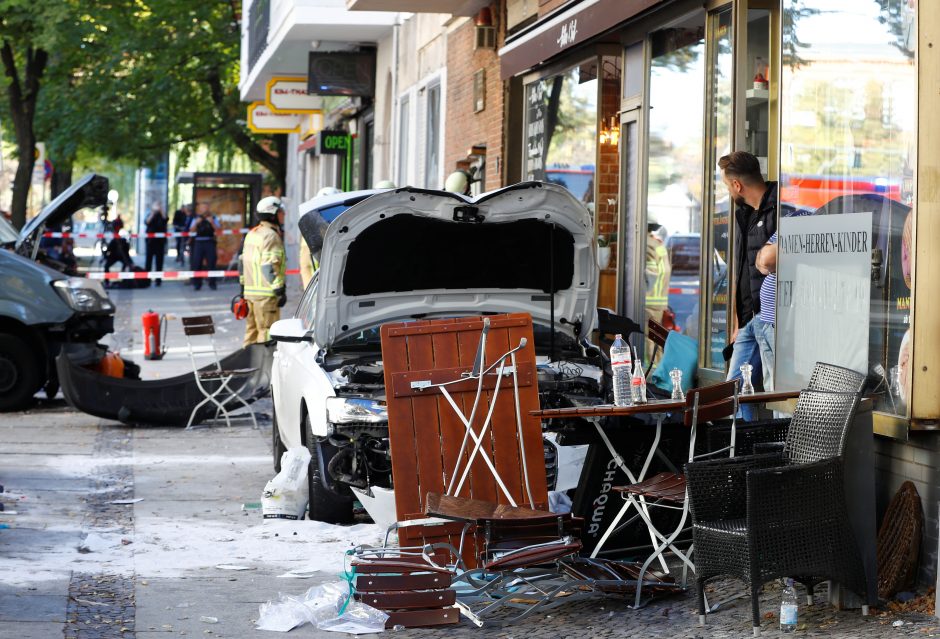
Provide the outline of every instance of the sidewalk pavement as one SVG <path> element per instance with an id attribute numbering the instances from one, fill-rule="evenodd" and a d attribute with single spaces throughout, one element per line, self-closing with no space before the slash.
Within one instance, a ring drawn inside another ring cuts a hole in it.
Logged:
<path id="1" fill-rule="evenodd" d="M 345 550 L 359 543 L 378 543 L 384 533 L 372 524 L 338 527 L 306 521 L 263 521 L 258 507 L 264 485 L 272 477 L 270 400 L 255 404 L 261 426 L 255 431 L 247 420 L 237 420 L 231 428 L 130 428 L 73 411 L 59 398 L 22 413 L 5 414 L 0 421 L 0 482 L 6 490 L 0 497 L 7 510 L 0 512 L 0 636 L 20 639 L 93 638 L 245 637 L 258 635 L 254 628 L 261 603 L 277 598 L 278 591 L 298 595 L 311 586 L 338 579 Z M 698 628 L 693 597 L 690 593 L 657 601 L 638 611 L 630 610 L 623 598 L 598 598 L 562 607 L 509 628 L 477 628 L 463 619 L 458 626 L 397 632 L 400 637 L 518 637 L 556 639 L 563 637 L 742 637 L 751 635 L 748 597 L 733 601 L 709 619 L 708 627 Z M 799 636 L 882 637 L 940 637 L 940 620 L 919 614 L 898 615 L 878 611 L 864 619 L 858 611 L 835 611 L 818 596 L 814 606 L 801 605 Z M 176 313 L 192 299 L 167 284 L 159 289 L 120 291 L 115 297 L 121 312 L 116 340 L 132 351 L 139 343 L 135 319 L 149 303 L 164 302 Z M 779 589 L 770 585 L 762 596 L 765 636 L 776 637 Z M 149 375 L 169 375 L 171 369 L 189 370 L 185 357 L 149 363 L 136 356 Z M 231 293 L 222 286 L 215 297 L 200 297 L 190 308 L 203 313 Z M 710 599 L 747 591 L 743 583 L 719 582 Z M 290 637 L 336 637 L 306 625 L 291 632 Z M 281 577 L 294 569 L 311 574 L 305 579 Z M 238 345 L 233 324 L 225 343 Z"/>

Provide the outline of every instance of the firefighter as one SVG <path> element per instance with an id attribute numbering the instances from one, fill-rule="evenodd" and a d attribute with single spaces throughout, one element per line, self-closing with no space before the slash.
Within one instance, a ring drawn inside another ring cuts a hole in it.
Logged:
<path id="1" fill-rule="evenodd" d="M 251 344 L 267 342 L 270 326 L 280 318 L 280 309 L 287 303 L 285 278 L 286 260 L 282 236 L 282 227 L 285 212 L 281 201 L 278 197 L 270 196 L 262 199 L 256 207 L 259 223 L 247 234 L 239 264 L 242 293 L 249 306 L 244 343 L 246 347 Z"/>
<path id="2" fill-rule="evenodd" d="M 664 313 L 668 308 L 668 290 L 672 271 L 670 258 L 663 239 L 665 229 L 651 217 L 648 224 L 645 277 L 646 285 L 645 309 L 647 318 L 662 323 L 664 319 Z M 647 340 L 647 357 L 651 357 L 654 346 L 651 340 Z"/>

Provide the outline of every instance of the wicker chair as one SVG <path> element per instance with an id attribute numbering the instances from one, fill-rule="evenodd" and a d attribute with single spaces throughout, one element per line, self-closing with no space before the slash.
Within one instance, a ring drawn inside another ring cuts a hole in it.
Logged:
<path id="1" fill-rule="evenodd" d="M 790 418 L 776 418 L 749 422 L 739 422 L 736 426 L 736 454 L 740 456 L 760 453 L 779 452 L 784 444 L 790 423 Z M 856 371 L 832 364 L 817 362 L 812 373 L 807 389 L 832 392 L 860 393 L 865 385 L 866 376 Z M 730 422 L 717 422 L 707 432 L 707 450 L 711 451 L 721 449 L 729 445 L 731 426 Z"/>
<path id="2" fill-rule="evenodd" d="M 859 393 L 840 393 L 806 390 L 801 393 L 782 452 L 689 463 L 686 467 L 696 560 L 696 579 L 700 624 L 705 624 L 705 581 L 718 576 L 733 576 L 750 584 L 754 635 L 760 635 L 759 593 L 763 584 L 778 577 L 791 577 L 805 585 L 811 598 L 815 584 L 831 579 L 866 597 L 871 605 L 876 602 L 875 593 L 868 592 L 862 561 L 848 519 L 843 480 L 843 451 L 860 399 Z"/>

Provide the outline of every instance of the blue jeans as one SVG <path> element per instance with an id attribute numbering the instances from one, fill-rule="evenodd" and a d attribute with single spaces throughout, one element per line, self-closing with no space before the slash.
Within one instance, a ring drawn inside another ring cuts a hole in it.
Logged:
<path id="1" fill-rule="evenodd" d="M 740 366 L 749 362 L 752 366 L 752 374 L 751 378 L 752 384 L 762 379 L 762 370 L 760 349 L 756 335 L 757 324 L 762 323 L 760 319 L 755 317 L 744 326 L 739 329 L 734 343 L 728 371 L 727 380 L 741 379 Z M 738 416 L 747 421 L 753 421 L 756 416 L 756 409 L 751 405 L 740 405 Z"/>
<path id="2" fill-rule="evenodd" d="M 758 343 L 763 373 L 763 386 L 765 391 L 774 391 L 774 347 L 775 325 L 756 318 L 753 323 L 755 323 L 754 331 L 755 337 Z"/>

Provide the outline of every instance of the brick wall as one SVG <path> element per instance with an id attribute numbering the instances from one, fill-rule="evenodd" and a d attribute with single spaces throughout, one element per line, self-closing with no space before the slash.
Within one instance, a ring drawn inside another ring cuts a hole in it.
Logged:
<path id="1" fill-rule="evenodd" d="M 940 496 L 940 436 L 936 433 L 912 433 L 907 443 L 875 436 L 876 496 L 879 525 L 889 502 L 902 483 L 909 480 L 913 482 L 920 496 L 924 511 L 924 525 L 920 552 L 918 582 L 933 586 L 936 580 L 938 556 L 938 500 Z"/>
<path id="2" fill-rule="evenodd" d="M 473 145 L 485 145 L 487 150 L 486 165 L 486 180 L 482 190 L 487 191 L 502 186 L 502 174 L 504 148 L 503 125 L 505 93 L 499 70 L 499 59 L 495 49 L 474 50 L 474 22 L 469 20 L 448 35 L 447 58 L 446 131 L 445 135 L 444 172 L 445 176 L 455 170 L 457 161 L 465 159 L 469 148 Z M 483 69 L 485 73 L 485 108 L 479 112 L 474 113 L 473 94 L 474 74 Z M 497 29 L 497 47 L 501 46 L 504 39 L 504 32 L 499 2 L 491 5 L 491 13 Z"/>

